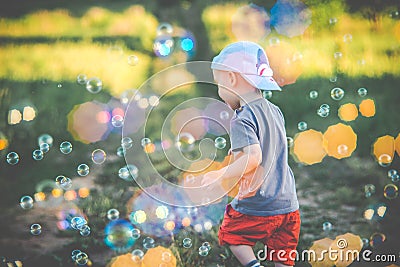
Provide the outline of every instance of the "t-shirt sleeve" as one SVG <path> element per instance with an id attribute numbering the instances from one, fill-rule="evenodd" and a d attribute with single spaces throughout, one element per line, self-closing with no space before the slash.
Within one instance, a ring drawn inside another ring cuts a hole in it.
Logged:
<path id="1" fill-rule="evenodd" d="M 237 150 L 250 145 L 255 144 L 259 144 L 259 139 L 257 135 L 257 130 L 255 125 L 250 118 L 238 116 L 231 120 L 230 131 L 231 147 L 232 151 Z"/>

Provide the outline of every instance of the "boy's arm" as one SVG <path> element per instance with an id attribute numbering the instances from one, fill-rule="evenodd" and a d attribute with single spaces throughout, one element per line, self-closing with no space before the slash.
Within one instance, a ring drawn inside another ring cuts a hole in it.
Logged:
<path id="1" fill-rule="evenodd" d="M 238 158 L 235 157 L 232 163 L 219 170 L 206 173 L 203 178 L 201 183 L 203 186 L 211 184 L 217 181 L 221 182 L 223 178 L 224 179 L 228 179 L 239 178 L 258 167 L 261 163 L 262 159 L 262 153 L 261 148 L 259 144 L 253 144 L 243 148 L 243 152 L 238 153 Z"/>

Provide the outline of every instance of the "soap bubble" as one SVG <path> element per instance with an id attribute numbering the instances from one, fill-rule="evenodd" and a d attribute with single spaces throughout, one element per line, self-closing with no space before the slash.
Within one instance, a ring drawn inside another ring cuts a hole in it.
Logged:
<path id="1" fill-rule="evenodd" d="M 210 251 L 211 250 L 211 246 L 209 242 L 203 242 L 202 246 L 208 247 L 206 248 Z"/>
<path id="2" fill-rule="evenodd" d="M 323 118 L 328 116 L 330 112 L 330 108 L 328 104 L 322 104 L 317 111 L 317 113 L 320 117 L 324 117 Z"/>
<path id="3" fill-rule="evenodd" d="M 30 227 L 30 231 L 32 235 L 40 235 L 42 230 L 41 227 L 41 225 L 36 223 L 34 225 L 33 223 Z"/>
<path id="4" fill-rule="evenodd" d="M 82 85 L 86 84 L 87 80 L 87 76 L 84 74 L 79 74 L 76 79 L 77 83 L 81 85 Z"/>
<path id="5" fill-rule="evenodd" d="M 143 247 L 146 249 L 154 248 L 155 247 L 155 243 L 154 239 L 150 237 L 147 237 L 143 239 Z"/>
<path id="6" fill-rule="evenodd" d="M 202 256 L 203 256 L 203 257 L 208 255 L 209 251 L 208 247 L 207 247 L 203 245 L 201 247 L 200 245 L 198 252 L 199 250 L 199 255 Z"/>
<path id="7" fill-rule="evenodd" d="M 38 143 L 40 147 L 42 144 L 46 143 L 51 147 L 53 143 L 53 137 L 48 134 L 43 134 L 38 137 Z"/>
<path id="8" fill-rule="evenodd" d="M 34 160 L 42 160 L 43 158 L 43 152 L 41 150 L 37 149 L 33 151 L 32 156 Z"/>
<path id="9" fill-rule="evenodd" d="M 102 85 L 102 81 L 99 78 L 95 77 L 94 78 L 90 78 L 86 83 L 86 87 L 87 91 L 88 91 L 93 94 L 99 93 L 102 89 L 103 83 Z"/>
<path id="10" fill-rule="evenodd" d="M 185 132 L 178 134 L 176 141 L 176 146 L 180 151 L 184 152 L 188 152 L 192 151 L 194 147 L 195 139 L 190 133 Z"/>
<path id="11" fill-rule="evenodd" d="M 122 147 L 118 147 L 117 150 L 117 156 L 120 157 L 124 157 L 125 153 L 125 149 Z"/>
<path id="12" fill-rule="evenodd" d="M 384 197 L 388 199 L 395 199 L 398 195 L 398 187 L 396 185 L 392 184 L 387 184 L 384 188 L 383 193 L 384 191 Z"/>
<path id="13" fill-rule="evenodd" d="M 322 226 L 323 231 L 331 231 L 332 229 L 332 224 L 329 222 L 324 222 Z"/>
<path id="14" fill-rule="evenodd" d="M 85 253 L 83 252 L 81 252 L 77 254 L 75 258 L 75 262 L 79 265 L 86 265 L 88 263 L 89 259 L 88 255 Z"/>
<path id="15" fill-rule="evenodd" d="M 134 262 L 138 262 L 142 261 L 143 255 L 144 257 L 144 253 L 143 251 L 139 249 L 134 249 L 136 250 L 133 250 L 131 254 L 132 254 L 132 259 Z"/>
<path id="16" fill-rule="evenodd" d="M 117 128 L 122 127 L 124 122 L 124 120 L 122 116 L 120 115 L 116 115 L 112 117 L 111 121 L 113 126 Z"/>
<path id="17" fill-rule="evenodd" d="M 139 58 L 135 55 L 129 55 L 127 61 L 128 59 L 128 64 L 132 66 L 136 66 L 139 62 Z"/>
<path id="18" fill-rule="evenodd" d="M 131 232 L 132 238 L 137 239 L 139 239 L 141 235 L 140 230 L 136 228 L 133 228 Z"/>
<path id="19" fill-rule="evenodd" d="M 101 149 L 95 149 L 92 153 L 92 157 L 91 155 L 92 161 L 96 164 L 101 164 L 105 162 L 106 158 L 106 153 Z"/>
<path id="20" fill-rule="evenodd" d="M 61 187 L 61 181 L 66 178 L 64 177 L 66 176 L 60 175 L 56 177 L 55 182 L 58 187 Z"/>
<path id="21" fill-rule="evenodd" d="M 118 176 L 122 179 L 127 180 L 130 176 L 129 170 L 125 167 L 121 167 L 123 168 L 120 168 L 118 172 Z"/>
<path id="22" fill-rule="evenodd" d="M 341 59 L 343 55 L 341 52 L 335 52 L 334 54 L 334 58 L 337 59 Z"/>
<path id="23" fill-rule="evenodd" d="M 79 165 L 78 164 L 77 171 L 78 175 L 81 176 L 87 176 L 89 173 L 89 166 L 87 164 L 83 164 L 83 163 Z"/>
<path id="24" fill-rule="evenodd" d="M 228 112 L 226 111 L 221 111 L 220 115 L 220 119 L 224 120 L 228 120 L 230 116 Z"/>
<path id="25" fill-rule="evenodd" d="M 375 193 L 375 186 L 372 184 L 366 184 L 364 187 L 365 198 L 366 196 L 367 198 L 371 196 L 371 195 Z"/>
<path id="26" fill-rule="evenodd" d="M 167 252 L 163 252 L 161 256 L 162 256 L 161 259 L 163 262 L 170 262 L 171 260 L 171 253 L 170 253 L 166 251 Z"/>
<path id="27" fill-rule="evenodd" d="M 298 123 L 298 129 L 299 131 L 303 131 L 307 129 L 307 123 L 303 121 L 302 121 Z"/>
<path id="28" fill-rule="evenodd" d="M 318 96 L 318 92 L 314 90 L 312 91 L 310 91 L 309 96 L 311 99 L 316 99 Z"/>
<path id="29" fill-rule="evenodd" d="M 26 209 L 31 209 L 33 206 L 33 200 L 31 196 L 22 196 L 20 200 L 20 204 L 21 208 Z"/>
<path id="30" fill-rule="evenodd" d="M 334 100 L 341 100 L 344 96 L 344 90 L 340 88 L 333 88 L 331 91 L 331 98 Z"/>
<path id="31" fill-rule="evenodd" d="M 288 148 L 292 147 L 294 143 L 294 141 L 292 137 L 287 137 L 287 142 Z"/>
<path id="32" fill-rule="evenodd" d="M 125 150 L 131 148 L 133 146 L 133 142 L 131 138 L 129 137 L 123 137 L 121 140 L 121 145 Z"/>
<path id="33" fill-rule="evenodd" d="M 343 36 L 343 40 L 345 43 L 349 43 L 352 42 L 352 38 L 353 38 L 351 34 L 348 33 Z"/>
<path id="34" fill-rule="evenodd" d="M 72 186 L 72 180 L 68 177 L 63 177 L 60 181 L 60 186 L 62 189 L 67 190 L 71 188 Z"/>
<path id="35" fill-rule="evenodd" d="M 378 246 L 385 242 L 386 238 L 386 236 L 384 234 L 380 233 L 375 233 L 371 235 L 370 240 L 370 244 L 373 248 L 374 247 Z"/>
<path id="36" fill-rule="evenodd" d="M 64 154 L 68 154 L 72 152 L 72 144 L 70 142 L 66 141 L 65 141 L 61 143 L 60 146 L 60 151 Z"/>
<path id="37" fill-rule="evenodd" d="M 13 165 L 17 164 L 19 161 L 19 155 L 15 152 L 9 152 L 6 157 L 6 160 L 8 164 Z"/>
<path id="38" fill-rule="evenodd" d="M 136 240 L 132 238 L 132 234 L 131 232 L 133 228 L 132 224 L 125 220 L 120 219 L 109 222 L 105 228 L 105 237 L 104 241 L 106 245 L 115 251 L 119 253 L 126 252 L 133 246 Z"/>
<path id="39" fill-rule="evenodd" d="M 62 86 L 62 83 L 61 83 L 57 84 L 58 89 L 59 88 L 62 88 L 63 84 Z"/>
<path id="40" fill-rule="evenodd" d="M 330 82 L 335 83 L 337 80 L 337 76 L 336 75 L 332 75 L 329 79 Z"/>
<path id="41" fill-rule="evenodd" d="M 192 240 L 189 238 L 184 238 L 182 242 L 184 248 L 188 248 L 192 247 Z"/>
<path id="42" fill-rule="evenodd" d="M 71 253 L 71 257 L 74 262 L 76 260 L 76 256 L 80 253 L 81 253 L 81 251 L 77 249 L 75 251 L 74 249 Z"/>
<path id="43" fill-rule="evenodd" d="M 141 142 L 141 146 L 144 148 L 149 144 L 153 143 L 152 142 L 150 138 L 145 138 L 147 137 L 143 138 L 142 138 Z"/>
<path id="44" fill-rule="evenodd" d="M 107 218 L 112 221 L 115 220 L 117 220 L 119 218 L 119 214 L 120 214 L 118 210 L 113 208 L 113 209 L 108 210 L 107 214 Z"/>
<path id="45" fill-rule="evenodd" d="M 217 137 L 214 142 L 215 147 L 218 149 L 222 149 L 226 147 L 226 142 L 225 138 L 221 137 Z"/>
<path id="46" fill-rule="evenodd" d="M 392 182 L 398 182 L 400 179 L 400 178 L 399 174 L 396 174 L 391 177 Z"/>
<path id="47" fill-rule="evenodd" d="M 91 229 L 88 225 L 84 225 L 80 230 L 80 235 L 85 237 L 90 235 L 91 231 Z"/>
<path id="48" fill-rule="evenodd" d="M 159 24 L 156 31 L 157 35 L 157 36 L 162 35 L 168 34 L 169 35 L 173 33 L 173 28 L 171 24 L 164 22 Z"/>
<path id="49" fill-rule="evenodd" d="M 337 21 L 337 18 L 334 17 L 329 19 L 329 24 L 333 25 L 337 23 L 338 19 Z"/>
<path id="50" fill-rule="evenodd" d="M 388 177 L 391 178 L 392 178 L 392 176 L 397 174 L 397 170 L 393 169 L 390 169 L 388 172 Z"/>
<path id="51" fill-rule="evenodd" d="M 76 216 L 72 218 L 70 222 L 70 225 L 72 229 L 79 230 L 83 229 L 84 225 L 87 225 L 87 221 L 82 217 L 78 216 Z"/>
<path id="52" fill-rule="evenodd" d="M 262 93 L 264 98 L 266 99 L 270 99 L 272 96 L 272 91 L 268 90 L 263 90 Z"/>
<path id="53" fill-rule="evenodd" d="M 387 167 L 391 164 L 392 160 L 392 157 L 390 155 L 386 154 L 383 154 L 378 157 L 378 164 L 383 167 Z"/>
<path id="54" fill-rule="evenodd" d="M 358 95 L 361 97 L 365 97 L 366 96 L 368 92 L 366 88 L 359 88 L 357 91 Z"/>
<path id="55" fill-rule="evenodd" d="M 48 152 L 50 148 L 49 144 L 45 143 L 43 143 L 39 146 L 40 150 L 44 153 L 47 153 Z"/>
<path id="56" fill-rule="evenodd" d="M 342 144 L 338 146 L 338 154 L 343 155 L 347 154 L 348 150 L 348 147 L 346 145 Z"/>

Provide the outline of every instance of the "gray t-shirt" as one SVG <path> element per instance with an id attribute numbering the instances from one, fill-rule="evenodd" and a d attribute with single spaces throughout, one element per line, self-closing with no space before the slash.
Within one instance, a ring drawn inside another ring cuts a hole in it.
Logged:
<path id="1" fill-rule="evenodd" d="M 280 214 L 285 214 L 297 210 L 299 207 L 296 192 L 294 176 L 292 171 L 288 164 L 288 152 L 287 141 L 284 118 L 282 113 L 278 107 L 265 99 L 260 98 L 250 102 L 236 110 L 230 124 L 230 130 L 231 148 L 233 152 L 239 151 L 244 147 L 254 144 L 259 144 L 262 151 L 262 162 L 258 168 L 252 173 L 244 175 L 240 182 L 239 193 L 234 199 L 231 204 L 234 209 L 244 214 L 259 216 L 268 216 Z"/>

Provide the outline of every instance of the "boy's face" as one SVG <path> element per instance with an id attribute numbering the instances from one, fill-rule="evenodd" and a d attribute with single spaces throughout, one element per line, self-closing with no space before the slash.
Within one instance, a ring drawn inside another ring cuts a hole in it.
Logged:
<path id="1" fill-rule="evenodd" d="M 213 70 L 213 74 L 215 82 L 218 84 L 218 94 L 225 103 L 229 105 L 232 109 L 236 109 L 240 107 L 240 100 L 238 96 L 233 90 L 234 89 L 236 84 L 232 81 L 232 77 L 229 75 L 236 75 L 232 72 L 216 70 Z"/>

